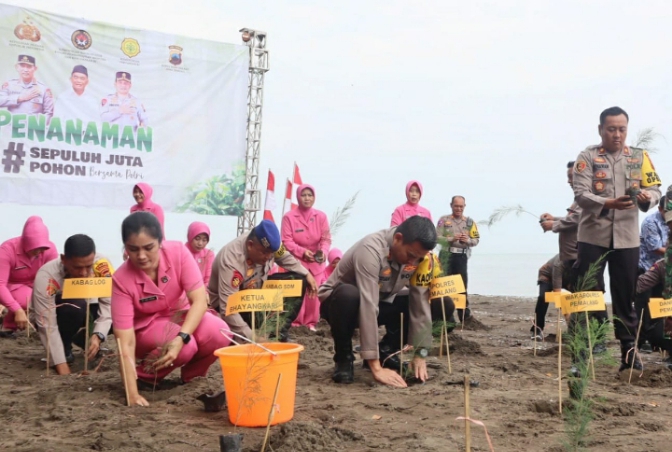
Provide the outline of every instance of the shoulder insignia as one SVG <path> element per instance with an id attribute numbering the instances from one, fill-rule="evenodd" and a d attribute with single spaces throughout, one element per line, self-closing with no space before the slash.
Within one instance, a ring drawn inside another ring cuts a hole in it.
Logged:
<path id="1" fill-rule="evenodd" d="M 476 239 L 480 238 L 480 235 L 475 222 L 472 222 L 471 229 L 470 227 L 469 235 L 472 239 Z"/>
<path id="2" fill-rule="evenodd" d="M 50 89 L 48 87 L 45 92 L 45 97 L 48 98 L 53 98 L 53 95 Z"/>
<path id="3" fill-rule="evenodd" d="M 643 160 L 641 170 L 642 174 L 641 185 L 643 187 L 649 187 L 659 185 L 663 184 L 662 183 L 649 156 L 647 151 L 643 151 Z"/>
<path id="4" fill-rule="evenodd" d="M 576 173 L 580 173 L 584 171 L 586 168 L 586 162 L 582 160 L 579 160 L 575 163 L 574 170 Z"/>
<path id="5" fill-rule="evenodd" d="M 3 90 L 7 88 L 9 85 L 8 81 L 7 83 L 6 81 L 2 86 L 2 88 Z"/>
<path id="6" fill-rule="evenodd" d="M 107 259 L 100 259 L 95 262 L 93 267 L 94 271 L 94 275 L 97 277 L 111 277 L 113 273 L 112 267 Z"/>
<path id="7" fill-rule="evenodd" d="M 101 106 L 105 106 L 107 103 L 107 98 L 103 98 L 101 102 Z"/>
<path id="8" fill-rule="evenodd" d="M 283 243 L 281 243 L 280 248 L 274 253 L 274 257 L 277 259 L 281 258 L 286 253 L 286 249 Z"/>

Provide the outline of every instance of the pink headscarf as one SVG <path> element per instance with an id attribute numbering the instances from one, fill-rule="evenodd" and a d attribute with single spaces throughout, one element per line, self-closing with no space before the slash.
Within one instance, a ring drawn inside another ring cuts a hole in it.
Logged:
<path id="1" fill-rule="evenodd" d="M 422 196 L 423 190 L 422 184 L 416 180 L 412 180 L 407 183 L 405 192 L 407 199 L 406 205 L 413 208 L 417 210 L 417 207 L 419 207 L 419 202 Z M 416 204 L 412 204 L 408 199 L 410 194 L 410 191 L 414 184 L 415 185 L 416 185 L 420 193 L 420 198 Z"/>
<path id="2" fill-rule="evenodd" d="M 332 264 L 334 260 L 338 259 L 342 259 L 343 255 L 343 254 L 340 250 L 336 248 L 333 248 L 329 251 L 328 256 L 328 260 L 329 264 Z"/>
<path id="3" fill-rule="evenodd" d="M 301 213 L 302 217 L 307 220 L 313 212 L 313 208 L 306 208 L 302 206 L 301 201 L 301 194 L 304 189 L 308 189 L 312 191 L 314 198 L 315 196 L 315 191 L 314 187 L 308 184 L 303 184 L 298 187 L 296 194 L 297 198 L 298 208 Z"/>
<path id="4" fill-rule="evenodd" d="M 23 250 L 25 253 L 38 248 L 44 248 L 48 249 L 52 247 L 49 237 L 49 231 L 40 216 L 30 216 L 27 220 L 24 226 L 21 238 L 21 243 Z"/>
<path id="5" fill-rule="evenodd" d="M 131 212 L 140 211 L 147 211 L 152 208 L 156 204 L 151 200 L 153 193 L 153 189 L 149 184 L 140 182 L 133 187 L 134 191 L 137 186 L 145 196 L 143 202 L 139 203 L 131 207 Z"/>
<path id="6" fill-rule="evenodd" d="M 199 235 L 205 233 L 210 239 L 210 229 L 206 223 L 200 222 L 194 222 L 189 225 L 187 238 L 188 238 L 187 246 L 193 254 L 198 252 L 191 247 L 191 243 L 195 237 Z"/>

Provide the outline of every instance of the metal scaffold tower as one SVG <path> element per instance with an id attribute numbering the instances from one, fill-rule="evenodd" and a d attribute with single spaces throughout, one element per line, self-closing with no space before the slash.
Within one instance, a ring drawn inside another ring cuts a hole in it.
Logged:
<path id="1" fill-rule="evenodd" d="M 243 42 L 249 47 L 249 56 L 250 60 L 249 69 L 248 104 L 246 162 L 246 171 L 244 211 L 238 218 L 237 236 L 241 235 L 252 229 L 256 224 L 256 215 L 261 205 L 261 194 L 259 188 L 259 167 L 262 120 L 263 93 L 265 73 L 269 71 L 268 51 L 266 47 L 267 36 L 265 32 L 251 29 L 241 28 Z"/>

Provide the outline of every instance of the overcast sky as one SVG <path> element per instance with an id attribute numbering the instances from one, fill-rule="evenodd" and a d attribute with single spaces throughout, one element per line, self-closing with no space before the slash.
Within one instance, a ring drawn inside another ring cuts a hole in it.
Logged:
<path id="1" fill-rule="evenodd" d="M 269 167 L 275 172 L 278 186 L 276 220 L 280 217 L 282 181 L 290 175 L 293 160 L 299 164 L 304 181 L 316 186 L 316 207 L 330 215 L 358 189 L 362 191 L 350 218 L 334 240 L 343 250 L 366 234 L 387 226 L 394 208 L 405 201 L 404 188 L 408 180 L 419 179 L 426 189 L 421 202 L 436 218 L 450 212 L 449 200 L 456 193 L 467 197 L 466 214 L 483 221 L 497 207 L 519 203 L 530 212 L 562 215 L 574 197 L 565 181 L 565 164 L 588 145 L 599 142 L 597 131 L 599 112 L 613 105 L 622 106 L 630 115 L 630 140 L 641 128 L 652 127 L 666 138 L 658 141 L 659 152 L 652 157 L 665 187 L 672 182 L 672 100 L 670 96 L 669 29 L 672 18 L 672 2 L 661 0 L 565 1 L 517 0 L 495 1 L 341 1 L 103 0 L 84 2 L 57 0 L 2 0 L 10 4 L 97 21 L 238 44 L 242 26 L 267 31 L 271 70 L 266 76 L 261 153 L 262 191 Z M 19 234 L 26 216 L 42 213 L 59 248 L 67 236 L 79 232 L 89 232 L 107 253 L 120 250 L 119 224 L 127 212 L 47 207 L 0 205 L 2 240 Z M 547 253 L 550 257 L 557 249 L 557 236 L 542 233 L 537 222 L 527 215 L 507 218 L 489 230 L 482 226 L 478 253 Z M 217 249 L 236 235 L 236 219 L 205 219 L 213 228 L 212 246 Z M 167 238 L 182 239 L 194 215 L 166 215 Z"/>

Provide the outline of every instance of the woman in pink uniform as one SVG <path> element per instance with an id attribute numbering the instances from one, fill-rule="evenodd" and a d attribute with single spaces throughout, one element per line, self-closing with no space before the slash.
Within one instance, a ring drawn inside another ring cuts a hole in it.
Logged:
<path id="1" fill-rule="evenodd" d="M 3 321 L 3 336 L 18 329 L 25 329 L 27 325 L 26 309 L 28 300 L 31 296 L 35 277 L 37 272 L 42 265 L 58 257 L 56 246 L 49 240 L 49 233 L 40 216 L 30 216 L 26 222 L 21 236 L 7 240 L 0 247 L 0 303 L 8 309 Z"/>
<path id="2" fill-rule="evenodd" d="M 128 216 L 122 223 L 122 239 L 129 258 L 114 274 L 111 306 L 114 334 L 121 341 L 121 353 L 126 364 L 126 378 L 130 404 L 147 406 L 148 402 L 139 394 L 136 378 L 151 385 L 164 378 L 176 368 L 181 368 L 182 382 L 188 382 L 199 376 L 205 376 L 210 366 L 217 359 L 212 352 L 230 344 L 219 330 L 229 331 L 228 326 L 219 316 L 208 310 L 202 276 L 191 254 L 181 242 L 163 241 L 160 224 L 155 216 L 145 212 L 137 212 Z M 140 358 L 141 362 L 135 369 L 130 365 Z"/>
<path id="3" fill-rule="evenodd" d="M 392 215 L 390 227 L 399 226 L 404 221 L 409 218 L 416 215 L 428 218 L 432 220 L 431 214 L 429 210 L 419 205 L 423 190 L 422 186 L 419 181 L 411 180 L 406 186 L 406 192 L 407 202 L 396 208 Z"/>
<path id="4" fill-rule="evenodd" d="M 153 213 L 157 218 L 161 225 L 162 231 L 165 231 L 164 222 L 164 212 L 161 206 L 152 201 L 153 189 L 148 183 L 139 183 L 134 186 L 133 192 L 133 196 L 136 202 L 136 205 L 131 206 L 130 211 L 132 213 L 139 211 L 144 211 Z"/>
<path id="5" fill-rule="evenodd" d="M 290 211 L 283 217 L 281 231 L 282 241 L 288 251 L 301 262 L 304 267 L 309 270 L 315 279 L 318 286 L 324 282 L 324 275 L 326 256 L 331 244 L 331 236 L 327 217 L 323 212 L 313 208 L 315 197 L 315 191 L 313 187 L 307 184 L 302 184 L 297 190 L 298 208 Z M 320 302 L 317 297 L 306 294 L 300 313 L 294 322 L 292 326 L 306 325 L 313 331 L 320 318 L 319 311 Z"/>
<path id="6" fill-rule="evenodd" d="M 328 279 L 335 270 L 338 263 L 342 258 L 344 254 L 340 250 L 336 248 L 332 248 L 328 254 L 328 259 L 329 265 L 325 268 L 324 280 Z"/>
<path id="7" fill-rule="evenodd" d="M 188 236 L 187 247 L 196 261 L 202 275 L 205 287 L 207 288 L 209 281 L 215 256 L 212 250 L 206 248 L 210 237 L 210 229 L 205 223 L 199 222 L 194 222 L 189 225 L 188 232 Z"/>

